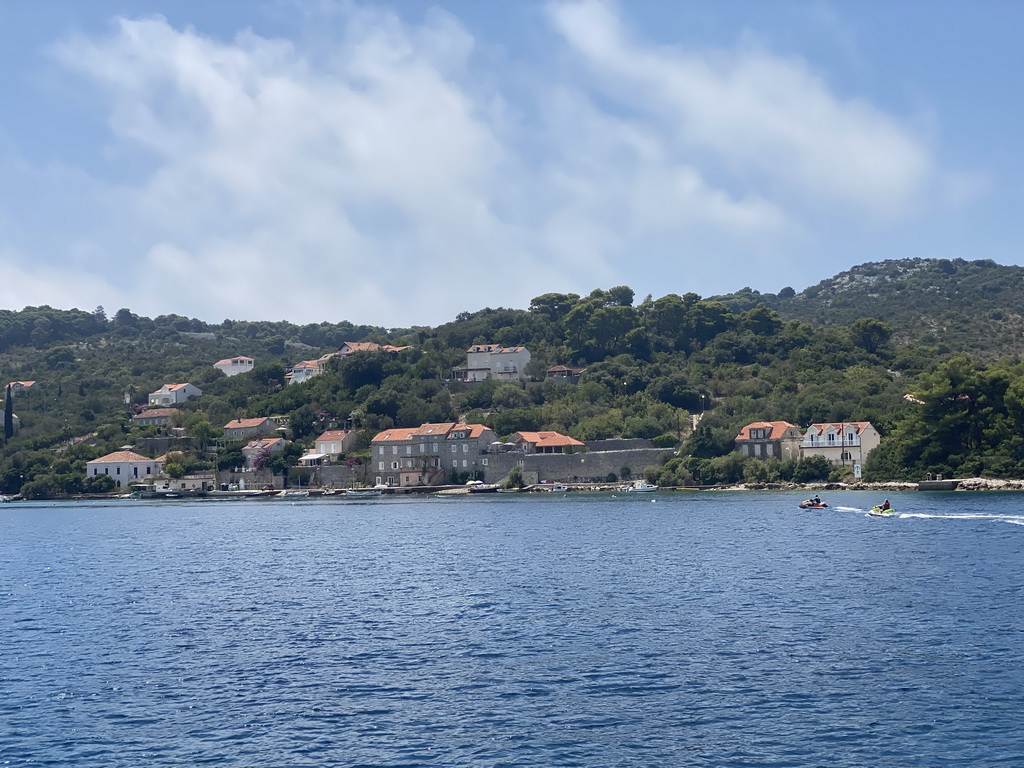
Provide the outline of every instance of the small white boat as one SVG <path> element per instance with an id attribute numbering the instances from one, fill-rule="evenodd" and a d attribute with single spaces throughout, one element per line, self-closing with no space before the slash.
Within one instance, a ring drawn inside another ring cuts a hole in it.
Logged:
<path id="1" fill-rule="evenodd" d="M 382 496 L 382 490 L 374 488 L 367 488 L 365 489 L 349 489 L 344 492 L 344 496 L 347 498 L 370 498 Z"/>
<path id="2" fill-rule="evenodd" d="M 643 493 L 654 492 L 658 490 L 658 486 L 647 483 L 645 480 L 637 480 L 625 489 L 626 492 L 633 493 Z"/>
<path id="3" fill-rule="evenodd" d="M 12 498 L 4 495 L 0 495 L 0 503 L 7 503 L 12 501 Z"/>
<path id="4" fill-rule="evenodd" d="M 278 493 L 278 498 L 304 498 L 309 496 L 309 490 L 283 490 Z"/>

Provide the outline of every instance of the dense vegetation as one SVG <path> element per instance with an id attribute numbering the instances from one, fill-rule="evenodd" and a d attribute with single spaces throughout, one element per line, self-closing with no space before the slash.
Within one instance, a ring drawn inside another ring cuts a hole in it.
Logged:
<path id="1" fill-rule="evenodd" d="M 907 260 L 863 265 L 799 293 L 760 294 L 749 289 L 708 300 L 690 292 L 637 301 L 625 285 L 584 295 L 550 293 L 536 297 L 527 309 L 489 309 L 465 313 L 437 328 L 388 329 L 342 324 L 226 321 L 217 325 L 178 316 L 140 317 L 123 308 L 109 319 L 101 307 L 91 312 L 40 307 L 0 312 L 0 381 L 37 381 L 12 399 L 22 427 L 0 450 L 0 492 L 41 496 L 103 489 L 84 480 L 84 461 L 169 430 L 133 427 L 130 418 L 163 383 L 190 381 L 205 395 L 181 407 L 184 437 L 174 437 L 174 472 L 238 465 L 240 446 L 220 439 L 220 428 L 233 417 L 287 416 L 293 448 L 274 461 L 281 470 L 324 428 L 347 425 L 363 430 L 362 450 L 377 429 L 456 419 L 484 422 L 502 436 L 520 430 L 555 429 L 582 440 L 622 436 L 650 438 L 660 445 L 681 445 L 677 457 L 647 473 L 663 484 L 812 479 L 833 472 L 817 462 L 782 463 L 746 460 L 731 451 L 738 428 L 754 420 L 786 420 L 802 426 L 817 422 L 872 421 L 884 437 L 867 468 L 867 479 L 918 479 L 926 473 L 1024 477 L 1024 369 L 1019 361 L 1024 297 L 1020 269 L 986 262 Z M 470 344 L 526 345 L 533 356 L 526 388 L 492 382 L 470 387 L 452 378 Z M 335 351 L 342 342 L 366 340 L 411 347 L 399 354 L 361 353 L 331 360 L 325 373 L 303 384 L 285 385 L 288 366 Z M 211 363 L 241 353 L 258 360 L 254 372 L 227 379 Z M 574 384 L 545 378 L 547 368 L 557 363 L 586 368 Z M 90 434 L 96 444 L 67 447 L 70 438 Z M 705 415 L 691 434 L 693 414 Z"/>

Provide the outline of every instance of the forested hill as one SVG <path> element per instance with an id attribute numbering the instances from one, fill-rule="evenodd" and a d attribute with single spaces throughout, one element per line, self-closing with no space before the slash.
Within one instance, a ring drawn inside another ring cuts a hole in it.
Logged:
<path id="1" fill-rule="evenodd" d="M 204 391 L 202 397 L 181 406 L 181 465 L 189 469 L 237 466 L 239 448 L 219 439 L 221 426 L 235 418 L 282 416 L 297 454 L 322 430 L 345 425 L 361 431 L 360 462 L 376 430 L 455 420 L 487 424 L 502 438 L 517 431 L 554 430 L 584 441 L 618 437 L 651 439 L 661 446 L 679 446 L 679 458 L 651 471 L 652 480 L 671 485 L 794 478 L 797 469 L 741 458 L 732 451 L 738 428 L 753 421 L 787 421 L 805 428 L 812 423 L 871 421 L 885 438 L 867 464 L 868 477 L 917 479 L 925 474 L 1024 476 L 1024 371 L 1021 328 L 1024 294 L 1021 268 L 977 262 L 914 259 L 863 265 L 809 288 L 764 295 L 749 289 L 709 299 L 683 291 L 637 301 L 627 285 L 595 290 L 586 296 L 548 292 L 533 299 L 528 308 L 467 311 L 437 328 L 384 329 L 342 321 L 311 324 L 234 320 L 214 324 L 175 315 L 144 318 L 125 308 L 114 313 L 34 307 L 0 313 L 0 382 L 36 382 L 11 398 L 21 427 L 0 449 L 0 493 L 12 493 L 26 483 L 36 496 L 78 492 L 87 458 L 126 445 L 143 445 L 159 428 L 137 426 L 130 417 L 147 404 L 147 394 L 168 383 L 190 382 Z M 526 346 L 532 355 L 525 386 L 491 381 L 470 387 L 456 375 L 471 344 Z M 255 371 L 227 378 L 212 363 L 239 354 L 256 358 Z M 304 383 L 288 384 L 288 369 L 300 361 L 325 359 L 324 372 Z M 345 341 L 390 344 L 405 350 L 332 356 Z M 550 366 L 570 366 L 584 371 L 572 382 L 546 375 Z M 96 444 L 57 455 L 70 438 L 90 434 Z M 702 413 L 701 427 L 691 434 L 690 425 Z"/>
<path id="2" fill-rule="evenodd" d="M 818 325 L 846 325 L 865 315 L 876 318 L 891 326 L 896 342 L 924 344 L 941 352 L 963 352 L 990 359 L 1005 356 L 1024 356 L 1024 267 L 998 265 L 990 260 L 975 261 L 915 258 L 862 264 L 799 292 L 785 289 L 774 295 L 744 289 L 734 294 L 715 298 L 739 312 L 763 302 L 788 319 L 798 319 Z"/>

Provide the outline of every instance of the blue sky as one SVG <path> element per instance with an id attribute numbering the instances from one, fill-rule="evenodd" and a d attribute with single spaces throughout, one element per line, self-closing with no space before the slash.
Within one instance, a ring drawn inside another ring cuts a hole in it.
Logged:
<path id="1" fill-rule="evenodd" d="M 990 258 L 1002 264 L 1023 264 L 1022 105 L 1024 3 L 1014 2 L 674 2 L 536 1 L 174 0 L 7 0 L 0 8 L 0 308 L 38 305 L 185 314 L 216 322 L 226 318 L 370 323 L 391 327 L 437 324 L 485 306 L 526 307 L 534 295 L 630 285 L 639 297 L 692 291 L 707 296 L 748 286 L 764 292 L 804 288 L 859 263 L 902 257 Z"/>

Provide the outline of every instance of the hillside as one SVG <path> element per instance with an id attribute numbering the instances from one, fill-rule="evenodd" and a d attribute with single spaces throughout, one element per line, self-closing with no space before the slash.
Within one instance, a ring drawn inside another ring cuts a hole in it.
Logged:
<path id="1" fill-rule="evenodd" d="M 941 353 L 965 353 L 986 359 L 1024 356 L 1024 268 L 998 265 L 990 260 L 905 259 L 862 264 L 797 293 L 761 294 L 747 289 L 727 296 L 717 297 L 735 311 L 742 311 L 763 302 L 788 319 L 797 319 L 817 325 L 847 325 L 861 317 L 870 316 L 887 323 L 894 332 L 894 340 L 903 344 L 919 344 Z"/>
<path id="2" fill-rule="evenodd" d="M 624 437 L 649 439 L 662 446 L 679 446 L 679 458 L 649 471 L 665 485 L 793 478 L 797 469 L 738 457 L 731 451 L 738 428 L 753 421 L 787 421 L 800 426 L 824 422 L 871 421 L 885 438 L 867 465 L 871 479 L 919 478 L 925 473 L 1024 476 L 1024 368 L 1022 364 L 1023 270 L 984 262 L 907 260 L 862 265 L 798 293 L 760 294 L 747 288 L 721 298 L 671 294 L 638 302 L 626 285 L 579 295 L 551 293 L 536 297 L 526 309 L 496 308 L 463 313 L 439 328 L 387 329 L 328 322 L 299 326 L 286 322 L 225 321 L 215 325 L 174 315 L 145 319 L 123 308 L 109 319 L 101 307 L 91 312 L 40 307 L 0 312 L 0 381 L 36 382 L 12 399 L 21 430 L 0 448 L 0 493 L 12 493 L 26 484 L 38 495 L 78 492 L 84 461 L 99 452 L 137 444 L 171 430 L 134 424 L 130 417 L 145 406 L 148 394 L 167 383 L 189 382 L 203 390 L 203 396 L 182 406 L 175 433 L 187 468 L 235 467 L 240 447 L 219 438 L 221 426 L 233 419 L 280 416 L 298 454 L 319 431 L 345 425 L 361 431 L 361 445 L 351 460 L 365 461 L 368 441 L 377 430 L 454 420 L 485 424 L 503 438 L 517 431 L 554 430 L 582 441 Z M 471 344 L 528 347 L 527 383 L 466 384 L 455 374 Z M 227 379 L 212 363 L 237 354 L 256 358 L 254 371 Z M 324 358 L 323 372 L 307 382 L 288 384 L 288 370 L 298 362 Z M 406 349 L 333 356 L 341 344 L 367 340 Z M 57 452 L 70 438 L 90 434 L 96 444 L 58 457 Z M 585 368 L 577 382 L 547 377 L 549 366 Z M 699 414 L 700 430 L 689 432 Z"/>

